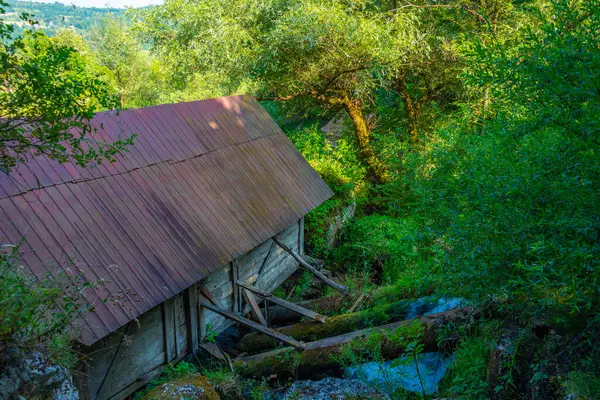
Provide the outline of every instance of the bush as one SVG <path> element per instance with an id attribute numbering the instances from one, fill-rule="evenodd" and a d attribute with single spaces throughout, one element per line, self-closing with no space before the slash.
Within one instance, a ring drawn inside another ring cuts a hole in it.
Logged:
<path id="1" fill-rule="evenodd" d="M 358 186 L 364 185 L 366 173 L 365 169 L 358 160 L 356 155 L 357 153 L 351 136 L 347 135 L 343 135 L 336 143 L 335 147 L 328 141 L 324 133 L 320 131 L 318 124 L 314 124 L 307 127 L 289 132 L 288 136 L 297 148 L 319 174 L 323 178 L 336 194 L 342 197 L 347 196 Z"/>
<path id="2" fill-rule="evenodd" d="M 343 265 L 351 270 L 358 270 L 365 269 L 381 274 L 381 280 L 387 283 L 398 283 L 403 280 L 414 287 L 423 287 L 431 282 L 426 282 L 431 274 L 425 271 L 431 267 L 430 261 L 435 252 L 438 245 L 433 243 L 427 228 L 422 229 L 417 220 L 406 218 L 402 219 L 380 215 L 371 215 L 357 218 L 347 227 L 343 235 L 343 244 L 334 253 L 334 259 L 337 264 Z"/>
<path id="3" fill-rule="evenodd" d="M 576 399 L 589 400 L 600 398 L 600 377 L 592 374 L 578 371 L 573 371 L 568 374 L 567 379 L 564 385 L 565 389 L 565 395 L 574 395 Z"/>
<path id="4" fill-rule="evenodd" d="M 600 51 L 591 44 L 600 27 L 600 14 L 590 1 L 571 5 L 557 0 L 548 13 L 549 17 L 541 17 L 537 34 L 525 27 L 520 34 L 530 39 L 516 44 L 510 50 L 490 44 L 477 47 L 472 53 L 473 67 L 466 71 L 467 82 L 480 88 L 491 87 L 494 100 L 488 107 L 488 115 L 474 135 L 470 123 L 458 114 L 454 123 L 441 130 L 422 151 L 409 153 L 401 160 L 404 173 L 384 190 L 389 207 L 396 215 L 420 221 L 420 226 L 398 237 L 419 237 L 427 226 L 429 241 L 438 244 L 432 253 L 420 257 L 431 260 L 443 277 L 440 281 L 446 291 L 456 295 L 482 300 L 490 296 L 512 300 L 525 313 L 545 314 L 549 308 L 554 311 L 555 322 L 563 322 L 573 316 L 597 313 L 600 299 L 596 284 L 600 279 L 600 175 L 597 140 L 600 94 L 597 90 L 600 64 Z M 416 246 L 416 254 L 406 247 L 389 251 L 393 254 L 403 252 L 404 256 L 417 259 L 428 247 Z M 367 228 L 362 235 L 368 245 Z M 381 227 L 373 226 L 375 236 Z M 398 199 L 406 199 L 399 207 Z"/>
<path id="5" fill-rule="evenodd" d="M 344 136 L 338 140 L 335 148 L 328 142 L 324 133 L 320 131 L 317 124 L 293 131 L 287 134 L 298 149 L 334 192 L 334 197 L 310 212 L 305 219 L 305 230 L 310 233 L 306 237 L 307 252 L 317 258 L 328 258 L 329 252 L 327 245 L 327 232 L 331 224 L 335 221 L 335 217 L 345 207 L 362 196 L 364 192 L 366 171 L 357 160 L 356 153 L 351 138 Z"/>
<path id="6" fill-rule="evenodd" d="M 486 381 L 488 364 L 490 352 L 492 348 L 490 341 L 482 337 L 471 337 L 464 340 L 455 351 L 455 360 L 451 365 L 447 374 L 442 381 L 441 390 L 445 396 L 469 399 L 489 399 L 488 385 Z"/>
<path id="7" fill-rule="evenodd" d="M 9 349 L 18 349 L 28 354 L 36 352 L 52 363 L 68 369 L 72 368 L 78 360 L 78 356 L 72 345 L 72 340 L 78 333 L 76 328 L 72 323 L 81 313 L 89 310 L 83 297 L 83 290 L 92 285 L 78 276 L 70 276 L 61 270 L 47 276 L 41 281 L 27 273 L 17 257 L 17 249 L 12 246 L 3 245 L 10 252 L 0 253 L 0 360 L 4 360 L 4 353 Z"/>

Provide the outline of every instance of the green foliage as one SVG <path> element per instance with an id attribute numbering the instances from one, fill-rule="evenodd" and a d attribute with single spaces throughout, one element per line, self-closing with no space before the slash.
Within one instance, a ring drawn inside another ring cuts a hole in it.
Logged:
<path id="1" fill-rule="evenodd" d="M 164 384 L 170 381 L 173 381 L 186 376 L 196 374 L 198 373 L 198 368 L 194 364 L 182 361 L 174 365 L 170 364 L 164 369 L 159 377 L 154 379 L 141 390 L 135 393 L 134 400 L 138 400 L 142 398 L 156 387 Z"/>
<path id="2" fill-rule="evenodd" d="M 407 61 L 410 56 L 427 51 L 422 42 L 422 34 L 418 31 L 416 19 L 409 12 L 384 15 L 374 1 L 352 4 L 337 1 L 327 2 L 302 1 L 290 4 L 289 8 L 273 23 L 273 28 L 265 35 L 263 49 L 258 58 L 256 72 L 266 93 L 282 98 L 302 96 L 317 97 L 351 93 L 354 98 L 371 98 L 377 75 L 370 72 L 377 70 L 382 74 L 387 69 L 393 71 L 396 65 Z"/>
<path id="3" fill-rule="evenodd" d="M 116 153 L 126 150 L 133 138 L 108 143 L 90 140 L 88 136 L 92 129 L 89 121 L 97 110 L 118 108 L 119 103 L 107 84 L 96 74 L 89 72 L 84 60 L 74 48 L 60 45 L 40 32 L 26 31 L 23 36 L 12 37 L 13 26 L 0 20 L 0 116 L 0 169 L 7 171 L 11 169 L 19 162 L 25 161 L 25 155 L 30 152 L 63 162 L 71 160 L 83 166 L 106 159 L 111 160 Z M 6 3 L 0 1 L 0 12 Z"/>
<path id="4" fill-rule="evenodd" d="M 523 112 L 518 118 L 522 121 L 531 124 L 530 128 L 537 129 L 548 126 L 579 138 L 586 139 L 597 137 L 600 127 L 598 120 L 600 76 L 597 72 L 600 65 L 600 52 L 597 45 L 600 40 L 600 2 L 596 0 L 574 1 L 556 0 L 541 8 L 537 20 L 523 27 L 518 34 L 519 42 L 509 44 L 498 41 L 476 42 L 473 51 L 469 56 L 476 61 L 473 71 L 468 71 L 465 75 L 467 83 L 490 88 L 495 101 L 499 103 L 499 111 L 510 113 Z"/>
<path id="5" fill-rule="evenodd" d="M 74 28 L 80 33 L 87 31 L 93 25 L 94 21 L 108 14 L 119 15 L 123 13 L 124 9 L 114 8 L 78 7 L 69 4 L 65 4 L 57 2 L 50 3 L 23 1 L 10 1 L 10 5 L 6 6 L 6 13 L 2 16 L 7 22 L 15 27 L 15 34 L 22 34 L 27 27 L 20 18 L 21 13 L 27 13 L 35 16 L 37 22 L 35 26 L 36 30 L 42 30 L 49 36 L 53 36 L 60 30 L 66 28 Z"/>
<path id="6" fill-rule="evenodd" d="M 593 138 L 598 118 L 598 107 L 587 108 L 598 98 L 595 72 L 577 82 L 565 82 L 562 75 L 550 74 L 551 68 L 514 68 L 513 60 L 480 46 L 480 51 L 472 54 L 474 68 L 468 72 L 472 84 L 488 85 L 487 71 L 495 71 L 494 94 L 499 101 L 488 105 L 488 119 L 480 128 L 481 134 L 468 134 L 470 121 L 458 120 L 437 134 L 424 151 L 409 154 L 400 161 L 405 174 L 388 186 L 388 206 L 400 215 L 408 214 L 419 223 L 412 236 L 417 238 L 425 230 L 434 248 L 420 247 L 419 254 L 426 250 L 444 278 L 440 283 L 448 292 L 482 300 L 490 296 L 513 299 L 532 313 L 549 308 L 558 311 L 556 318 L 564 320 L 568 315 L 597 310 L 598 296 L 595 290 L 599 278 L 597 229 L 599 196 L 596 187 L 599 179 L 597 143 Z M 534 36 L 510 51 L 519 54 L 520 64 L 535 63 L 549 56 L 558 69 L 571 65 L 580 69 L 579 61 L 595 62 L 600 51 L 587 47 L 587 30 L 597 25 L 595 13 L 582 4 L 568 10 L 589 10 L 574 14 L 561 11 L 563 6 L 557 2 L 556 21 L 572 28 L 564 33 L 584 38 L 566 47 L 563 36 L 551 34 L 556 25 L 541 25 L 547 33 Z M 573 94 L 566 103 L 557 101 L 555 93 L 572 89 Z M 549 115 L 560 116 L 569 126 L 562 126 L 549 119 Z M 403 209 L 397 210 L 398 198 L 404 198 Z M 545 107 L 545 111 L 531 109 L 532 105 Z M 588 51 L 583 59 L 579 56 L 584 47 Z M 526 33 L 535 25 L 522 28 Z M 531 102 L 533 95 L 540 101 Z"/>
<path id="7" fill-rule="evenodd" d="M 37 352 L 53 363 L 71 369 L 79 359 L 79 355 L 72 346 L 72 339 L 78 335 L 77 329 L 72 323 L 83 312 L 91 311 L 92 306 L 86 303 L 83 294 L 88 287 L 102 284 L 102 282 L 87 283 L 81 276 L 72 276 L 57 268 L 55 272 L 39 279 L 29 275 L 24 266 L 20 264 L 17 255 L 17 249 L 4 244 L 6 251 L 0 252 L 0 360 L 8 349 L 18 349 L 24 353 Z"/>
<path id="8" fill-rule="evenodd" d="M 337 195 L 348 198 L 355 187 L 364 183 L 366 172 L 357 159 L 355 146 L 352 138 L 345 134 L 335 142 L 334 147 L 316 123 L 309 126 L 286 133 L 290 139 L 311 165 L 328 184 Z"/>
<path id="9" fill-rule="evenodd" d="M 208 378 L 213 386 L 219 393 L 222 399 L 238 399 L 242 397 L 243 387 L 242 378 L 236 373 L 230 369 L 226 368 L 203 368 L 200 373 Z"/>
<path id="10" fill-rule="evenodd" d="M 454 352 L 455 360 L 449 368 L 448 375 L 443 379 L 441 392 L 446 396 L 457 397 L 472 399 L 489 399 L 489 389 L 486 381 L 487 375 L 489 358 L 492 348 L 492 344 L 488 338 L 477 336 L 465 338 Z"/>
<path id="11" fill-rule="evenodd" d="M 411 324 L 400 326 L 390 333 L 386 333 L 378 331 L 373 331 L 365 337 L 350 342 L 342 346 L 340 354 L 331 357 L 344 369 L 363 364 L 370 361 L 375 362 L 379 375 L 383 378 L 384 386 L 382 389 L 386 392 L 390 393 L 395 386 L 394 380 L 396 377 L 390 373 L 390 368 L 406 365 L 411 365 L 414 363 L 418 374 L 418 357 L 423 351 L 422 341 L 424 333 L 424 325 L 417 321 Z M 386 357 L 382 352 L 382 345 L 385 341 L 401 348 L 405 352 L 406 356 L 392 361 L 389 366 L 385 364 Z M 404 399 L 413 398 L 425 398 L 424 388 L 420 396 L 412 395 L 403 391 L 401 392 L 395 392 L 393 398 L 400 398 Z M 423 382 L 421 378 L 421 386 Z"/>
<path id="12" fill-rule="evenodd" d="M 515 353 L 508 375 L 517 370 L 535 386 L 550 380 L 550 364 L 560 358 L 570 367 L 556 368 L 567 390 L 593 399 L 600 370 L 597 360 L 598 326 L 588 324 L 599 316 L 600 248 L 600 178 L 598 134 L 600 130 L 600 3 L 596 0 L 581 0 L 414 2 L 279 0 L 194 1 L 168 0 L 164 5 L 130 13 L 128 20 L 112 15 L 90 29 L 85 39 L 72 31 L 60 30 L 53 40 L 37 32 L 14 38 L 8 25 L 0 23 L 2 75 L 0 113 L 13 122 L 0 126 L 2 167 L 9 170 L 32 143 L 23 130 L 11 125 L 21 116 L 36 122 L 34 138 L 42 140 L 41 153 L 65 162 L 65 148 L 56 143 L 65 140 L 77 150 L 74 159 L 82 165 L 111 156 L 130 142 L 94 146 L 64 134 L 69 126 L 87 133 L 87 121 L 96 110 L 117 105 L 136 106 L 241 93 L 259 95 L 301 153 L 333 189 L 335 196 L 309 213 L 305 219 L 307 251 L 312 255 L 332 261 L 345 272 L 351 287 L 387 283 L 393 296 L 414 296 L 433 293 L 462 296 L 481 304 L 491 298 L 501 312 L 508 311 L 527 328 L 540 319 L 565 335 L 565 350 Z M 490 392 L 486 384 L 487 361 L 494 341 L 487 335 L 460 334 L 455 363 L 443 386 L 446 395 L 462 398 L 483 398 Z M 339 362 L 349 364 L 380 358 L 381 341 L 396 340 L 417 355 L 421 348 L 401 332 L 395 337 L 372 336 L 345 348 Z M 328 231 L 337 214 L 356 201 L 359 215 L 345 227 L 339 247 L 330 255 Z M 339 135 L 326 135 L 321 130 L 322 120 L 337 116 L 340 108 L 350 114 Z M 383 163 L 386 180 L 373 180 L 373 165 Z M 233 381 L 233 377 L 216 372 L 212 380 Z M 15 274 L 11 279 L 16 288 L 24 287 Z M 64 348 L 62 335 L 50 341 Z M 285 360 L 288 365 L 296 372 L 295 360 Z"/>
<path id="13" fill-rule="evenodd" d="M 306 291 L 312 286 L 313 277 L 312 273 L 308 271 L 304 271 L 298 282 L 298 284 L 295 288 L 295 293 L 296 297 L 301 299 Z"/>
<path id="14" fill-rule="evenodd" d="M 156 104 L 165 98 L 163 94 L 166 90 L 164 69 L 150 53 L 142 48 L 141 42 L 137 40 L 130 26 L 124 18 L 109 14 L 89 29 L 86 37 L 95 61 L 107 71 L 106 75 L 111 79 L 112 85 L 118 89 L 122 104 L 126 107 L 142 107 Z"/>
<path id="15" fill-rule="evenodd" d="M 206 330 L 206 334 L 205 338 L 208 342 L 213 343 L 215 343 L 218 335 L 218 331 L 217 333 L 213 328 L 212 324 L 207 324 L 205 328 Z"/>
<path id="16" fill-rule="evenodd" d="M 357 218 L 346 227 L 343 238 L 343 244 L 334 251 L 334 261 L 351 269 L 373 269 L 375 273 L 381 274 L 381 281 L 398 284 L 401 280 L 409 283 L 414 287 L 425 287 L 429 282 L 426 269 L 430 266 L 428 262 L 431 257 L 435 255 L 438 245 L 432 242 L 431 234 L 425 229 L 421 230 L 420 226 L 417 221 L 409 218 L 402 219 L 381 215 L 370 215 Z"/>
<path id="17" fill-rule="evenodd" d="M 564 385 L 565 395 L 574 395 L 576 399 L 590 400 L 600 398 L 600 376 L 597 376 L 590 373 L 585 373 L 578 371 L 573 371 L 568 374 Z"/>
<path id="18" fill-rule="evenodd" d="M 315 257 L 325 258 L 329 255 L 327 234 L 331 224 L 335 222 L 335 216 L 354 201 L 359 201 L 364 196 L 366 171 L 357 159 L 353 143 L 346 135 L 337 140 L 335 147 L 331 145 L 326 136 L 316 124 L 307 127 L 289 132 L 288 136 L 311 165 L 328 184 L 336 196 L 332 199 L 322 204 L 310 212 L 305 219 L 305 230 L 310 233 L 305 238 L 308 253 Z"/>

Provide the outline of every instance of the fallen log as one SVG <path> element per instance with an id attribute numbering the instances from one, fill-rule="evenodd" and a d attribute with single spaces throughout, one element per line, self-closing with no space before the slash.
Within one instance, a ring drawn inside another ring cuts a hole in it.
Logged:
<path id="1" fill-rule="evenodd" d="M 325 373 L 335 375 L 341 373 L 341 365 L 335 358 L 340 356 L 345 345 L 358 340 L 359 345 L 364 342 L 366 336 L 377 333 L 391 334 L 398 330 L 419 322 L 422 326 L 423 332 L 420 338 L 420 342 L 424 347 L 423 351 L 426 352 L 438 350 L 438 335 L 441 328 L 451 323 L 456 325 L 468 322 L 477 316 L 477 312 L 471 307 L 466 307 L 394 323 L 378 327 L 361 330 L 308 343 L 304 347 L 304 351 L 299 352 L 290 347 L 281 348 L 258 354 L 237 359 L 233 363 L 234 368 L 242 375 L 255 379 L 276 374 L 279 380 L 294 376 L 298 378 L 313 377 L 321 373 Z M 382 359 L 391 359 L 399 357 L 405 350 L 403 345 L 384 336 L 381 339 L 380 348 Z"/>
<path id="2" fill-rule="evenodd" d="M 313 341 L 373 326 L 377 326 L 405 319 L 415 300 L 402 300 L 393 303 L 357 312 L 333 316 L 326 319 L 324 323 L 315 323 L 312 321 L 308 321 L 274 329 L 284 335 L 303 341 Z M 240 348 L 243 352 L 254 353 L 263 351 L 277 347 L 278 343 L 275 339 L 260 333 L 253 332 L 243 336 L 240 342 Z M 436 302 L 432 298 L 431 302 Z"/>

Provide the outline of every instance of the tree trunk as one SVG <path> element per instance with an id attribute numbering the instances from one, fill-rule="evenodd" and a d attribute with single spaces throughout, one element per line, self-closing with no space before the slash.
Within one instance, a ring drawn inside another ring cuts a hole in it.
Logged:
<path id="1" fill-rule="evenodd" d="M 419 106 L 416 101 L 410 93 L 406 81 L 406 74 L 402 72 L 396 82 L 397 89 L 399 92 L 403 102 L 408 121 L 408 126 L 410 141 L 415 144 L 419 142 L 419 134 L 417 124 L 420 112 Z"/>
<path id="2" fill-rule="evenodd" d="M 472 308 L 467 307 L 422 317 L 417 319 L 398 322 L 380 327 L 362 330 L 312 342 L 306 344 L 304 351 L 298 352 L 290 347 L 283 348 L 237 359 L 233 364 L 235 369 L 242 375 L 256 379 L 276 374 L 279 379 L 313 377 L 323 372 L 334 374 L 341 372 L 341 365 L 335 358 L 341 356 L 344 346 L 352 342 L 365 342 L 364 338 L 371 334 L 378 332 L 388 334 L 419 321 L 423 328 L 423 334 L 420 339 L 424 347 L 424 352 L 434 351 L 438 349 L 438 335 L 443 327 L 451 323 L 457 325 L 470 321 L 476 313 Z M 384 337 L 380 343 L 381 355 L 383 359 L 391 359 L 399 357 L 405 350 L 403 346 Z"/>
<path id="3" fill-rule="evenodd" d="M 343 101 L 343 105 L 346 111 L 352 120 L 358 145 L 359 146 L 360 158 L 367 167 L 371 181 L 375 183 L 383 183 L 387 180 L 385 179 L 386 171 L 384 166 L 382 163 L 376 156 L 371 143 L 371 133 L 367 125 L 362 109 L 361 104 L 346 97 Z"/>
<path id="4" fill-rule="evenodd" d="M 275 329 L 280 333 L 292 337 L 297 340 L 306 341 L 313 341 L 328 337 L 334 336 L 353 331 L 366 328 L 370 326 L 377 326 L 405 319 L 415 302 L 414 300 L 402 300 L 393 303 L 357 312 L 347 314 L 343 314 L 327 318 L 324 323 L 312 322 L 304 322 Z M 265 335 L 253 332 L 246 335 L 240 340 L 240 346 L 242 351 L 252 353 L 263 351 L 277 347 L 278 343 L 277 341 Z M 432 298 L 430 301 L 435 302 Z"/>

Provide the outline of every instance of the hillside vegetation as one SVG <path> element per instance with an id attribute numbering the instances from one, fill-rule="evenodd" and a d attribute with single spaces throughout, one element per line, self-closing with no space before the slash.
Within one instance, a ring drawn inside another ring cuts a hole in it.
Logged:
<path id="1" fill-rule="evenodd" d="M 446 336 L 454 338 L 456 359 L 440 387 L 440 398 L 563 399 L 569 394 L 580 400 L 600 398 L 600 77 L 600 0 L 460 0 L 456 1 L 344 0 L 167 0 L 163 6 L 128 11 L 126 17 L 110 13 L 83 32 L 58 28 L 47 46 L 76 52 L 89 73 L 108 88 L 124 108 L 245 93 L 255 95 L 337 195 L 306 216 L 308 254 L 325 259 L 329 268 L 356 292 L 386 290 L 389 302 L 428 295 L 460 297 L 480 311 L 479 318 L 461 326 L 449 327 Z M 356 201 L 357 213 L 339 235 L 335 249 L 327 246 L 326 232 L 335 213 Z M 339 121 L 338 128 L 326 134 L 321 128 L 333 119 Z M 397 392 L 396 398 L 411 398 L 412 394 Z"/>
<path id="2" fill-rule="evenodd" d="M 15 26 L 15 33 L 21 33 L 25 30 L 31 28 L 27 21 L 23 21 L 20 17 L 24 13 L 30 14 L 36 22 L 34 26 L 37 29 L 43 30 L 47 35 L 52 36 L 61 28 L 70 28 L 76 30 L 80 33 L 85 33 L 95 24 L 98 19 L 102 18 L 108 14 L 122 15 L 125 10 L 114 8 L 90 8 L 78 7 L 58 2 L 50 3 L 23 1 L 10 1 L 4 12 L 0 17 L 7 23 Z"/>

